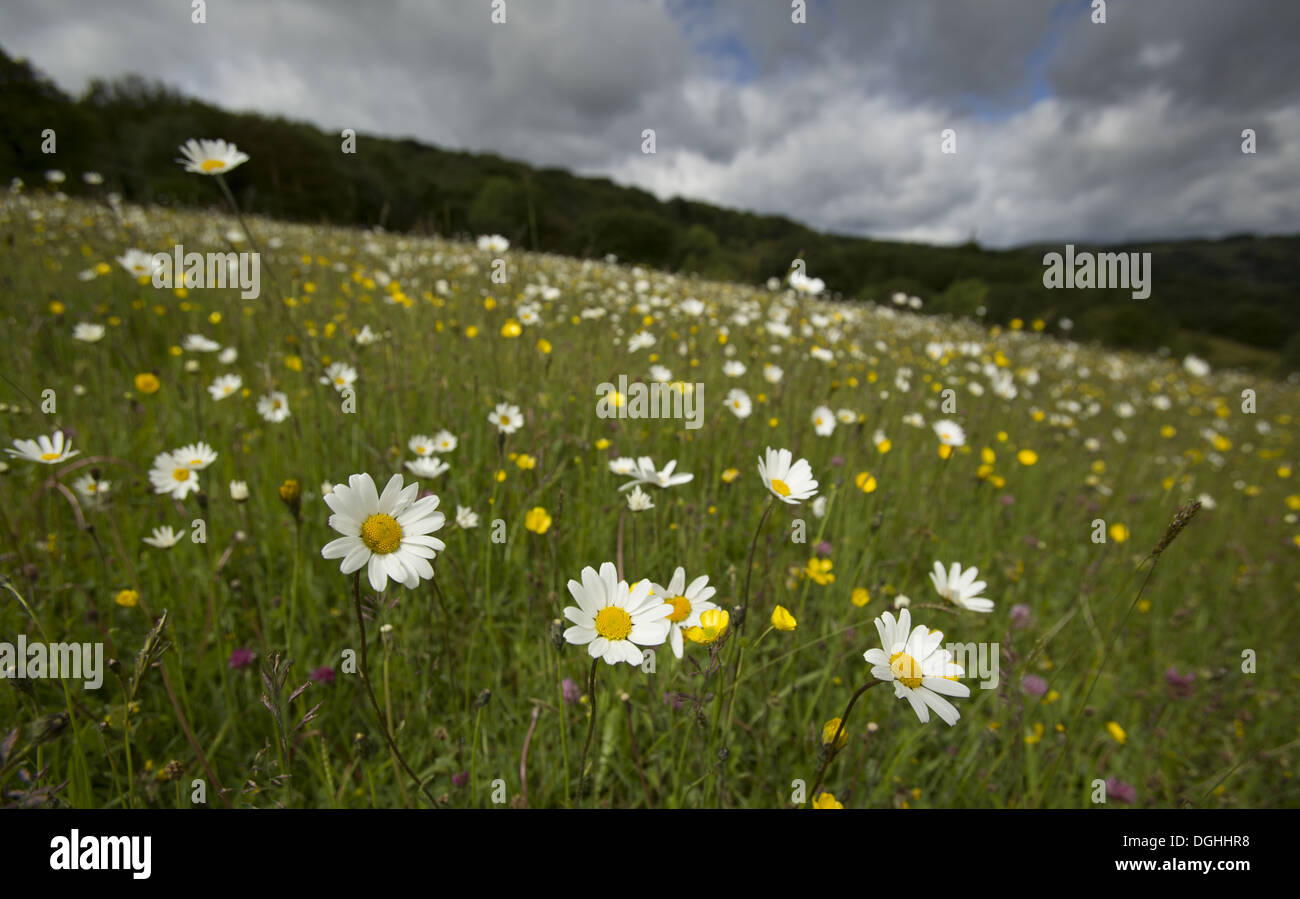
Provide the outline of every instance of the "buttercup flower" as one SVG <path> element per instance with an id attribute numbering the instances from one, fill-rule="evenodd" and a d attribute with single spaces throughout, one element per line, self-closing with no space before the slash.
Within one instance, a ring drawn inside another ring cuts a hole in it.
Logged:
<path id="1" fill-rule="evenodd" d="M 708 584 L 708 576 L 701 575 L 687 584 L 685 569 L 679 566 L 666 586 L 652 584 L 652 595 L 660 601 L 669 603 L 673 608 L 667 619 L 670 625 L 669 640 L 674 655 L 680 659 L 682 655 L 684 630 L 699 625 L 701 613 L 718 607 L 709 600 L 716 594 L 716 589 Z"/>

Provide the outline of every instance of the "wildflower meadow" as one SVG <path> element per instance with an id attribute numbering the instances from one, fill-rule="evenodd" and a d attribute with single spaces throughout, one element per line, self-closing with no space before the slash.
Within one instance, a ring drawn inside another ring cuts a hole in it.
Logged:
<path id="1" fill-rule="evenodd" d="M 103 192 L 66 197 L 59 171 L 42 184 L 11 184 L 0 199 L 3 317 L 0 585 L 0 795 L 4 805 L 91 808 L 935 808 L 1296 807 L 1297 673 L 1287 650 L 1300 640 L 1300 477 L 1294 474 L 1300 387 L 1186 358 L 1120 352 L 1070 340 L 1055 321 L 1027 317 L 1003 326 L 926 312 L 924 296 L 832 297 L 803 258 L 765 285 L 722 283 L 627 264 L 522 251 L 495 234 L 467 241 L 279 221 L 241 214 L 225 176 L 259 160 L 218 138 L 183 142 L 175 164 L 212 194 L 209 209 L 140 207 Z"/>

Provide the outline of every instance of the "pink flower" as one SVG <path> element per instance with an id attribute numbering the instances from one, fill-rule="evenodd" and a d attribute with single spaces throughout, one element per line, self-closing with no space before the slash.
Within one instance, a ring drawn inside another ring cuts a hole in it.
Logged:
<path id="1" fill-rule="evenodd" d="M 228 665 L 229 669 L 239 669 L 251 665 L 257 655 L 251 650 L 246 648 L 236 648 L 232 652 L 229 658 Z"/>

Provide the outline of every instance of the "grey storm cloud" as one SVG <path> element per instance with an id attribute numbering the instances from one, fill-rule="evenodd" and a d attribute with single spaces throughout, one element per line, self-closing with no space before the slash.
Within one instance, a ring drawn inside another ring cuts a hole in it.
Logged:
<path id="1" fill-rule="evenodd" d="M 490 23 L 491 0 L 208 0 L 206 25 L 190 23 L 190 4 L 165 0 L 89 3 L 78 0 L 8 0 L 0 11 L 0 42 L 9 53 L 25 55 L 69 92 L 80 92 L 90 78 L 138 73 L 215 104 L 510 157 L 605 176 L 668 197 L 678 195 L 792 218 L 839 233 L 950 243 L 974 236 L 987 245 L 1300 232 L 1300 3 L 1277 0 L 1110 0 L 1105 24 L 1092 24 L 1089 0 L 809 0 L 806 24 L 793 24 L 788 0 L 505 0 L 507 24 Z M 1239 151 L 1245 127 L 1258 134 L 1257 156 Z M 657 154 L 641 154 L 641 132 L 656 130 Z M 957 132 L 957 154 L 939 152 L 944 129 Z"/>

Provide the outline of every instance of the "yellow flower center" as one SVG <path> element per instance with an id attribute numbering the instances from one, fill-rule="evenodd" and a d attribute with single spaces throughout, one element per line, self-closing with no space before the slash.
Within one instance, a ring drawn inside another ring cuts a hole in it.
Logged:
<path id="1" fill-rule="evenodd" d="M 368 517 L 362 524 L 360 537 L 364 545 L 376 554 L 386 555 L 396 551 L 400 545 L 403 534 L 402 529 L 395 519 L 386 514 L 375 514 Z"/>
<path id="2" fill-rule="evenodd" d="M 771 479 L 771 489 L 782 497 L 790 496 L 791 490 L 784 481 L 777 479 Z"/>
<path id="3" fill-rule="evenodd" d="M 58 453 L 44 453 L 39 457 L 43 461 L 51 461 L 59 458 L 60 454 Z"/>
<path id="4" fill-rule="evenodd" d="M 510 416 L 503 414 L 499 418 L 499 424 L 502 426 L 508 426 L 510 423 Z"/>
<path id="5" fill-rule="evenodd" d="M 173 478 L 179 482 L 184 482 L 188 480 L 190 476 L 190 470 L 186 468 L 178 468 L 173 471 Z"/>
<path id="6" fill-rule="evenodd" d="M 686 619 L 689 615 L 691 611 L 691 604 L 687 598 L 679 595 L 667 599 L 666 602 L 673 606 L 673 611 L 668 617 L 669 622 L 680 622 Z"/>
<path id="7" fill-rule="evenodd" d="M 335 379 L 335 384 L 342 385 L 346 383 L 346 379 L 342 376 L 337 376 Z"/>
<path id="8" fill-rule="evenodd" d="M 219 171 L 225 168 L 225 161 L 217 159 L 209 159 L 204 161 L 200 164 L 200 168 L 205 172 Z"/>
<path id="9" fill-rule="evenodd" d="M 416 453 L 422 456 L 426 454 L 426 448 L 422 445 L 416 447 Z"/>
<path id="10" fill-rule="evenodd" d="M 899 651 L 890 657 L 890 667 L 894 677 L 906 687 L 914 689 L 921 685 L 923 676 L 921 666 L 912 656 Z"/>
<path id="11" fill-rule="evenodd" d="M 612 641 L 626 640 L 632 628 L 632 621 L 630 616 L 624 609 L 612 606 L 608 606 L 600 610 L 595 618 L 595 628 L 598 635 Z"/>

